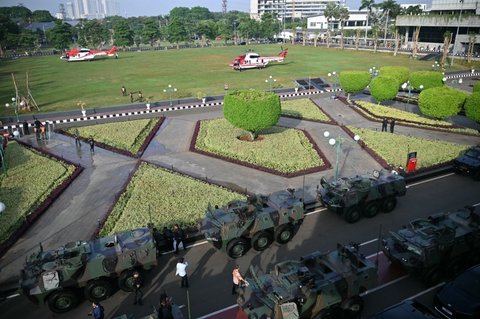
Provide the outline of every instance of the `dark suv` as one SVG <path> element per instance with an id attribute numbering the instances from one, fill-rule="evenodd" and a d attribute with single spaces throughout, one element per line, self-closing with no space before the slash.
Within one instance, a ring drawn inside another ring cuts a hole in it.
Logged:
<path id="1" fill-rule="evenodd" d="M 456 158 L 454 162 L 454 168 L 456 172 L 460 173 L 464 173 L 471 174 L 475 180 L 480 180 L 480 145 L 478 145 L 470 148 L 462 155 Z"/>

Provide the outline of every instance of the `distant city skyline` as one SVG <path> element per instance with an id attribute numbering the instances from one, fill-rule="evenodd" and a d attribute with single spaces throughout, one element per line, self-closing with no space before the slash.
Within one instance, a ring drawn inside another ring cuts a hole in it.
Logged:
<path id="1" fill-rule="evenodd" d="M 212 12 L 222 12 L 222 0 L 180 0 L 170 1 L 148 0 L 117 0 L 119 4 L 120 15 L 125 17 L 138 16 L 149 16 L 166 15 L 175 7 L 192 7 L 199 6 L 208 8 Z M 49 10 L 53 16 L 58 12 L 60 3 L 66 4 L 67 0 L 1 0 L 0 5 L 5 7 L 14 6 L 21 4 L 29 9 L 33 11 L 38 10 Z M 250 0 L 227 0 L 227 11 L 235 11 L 250 12 Z M 346 0 L 346 4 L 350 9 L 355 10 L 359 8 L 361 0 Z M 397 0 L 398 3 L 422 3 L 431 4 L 431 0 L 422 1 L 420 0 Z M 376 3 L 384 2 L 376 0 Z"/>

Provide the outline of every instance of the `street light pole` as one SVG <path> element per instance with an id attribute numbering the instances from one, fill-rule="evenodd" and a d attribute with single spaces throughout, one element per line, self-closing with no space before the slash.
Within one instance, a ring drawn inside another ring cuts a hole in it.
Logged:
<path id="1" fill-rule="evenodd" d="M 269 83 L 270 87 L 270 91 L 274 90 L 273 89 L 273 83 L 276 82 L 276 79 L 275 79 L 270 75 L 268 79 L 265 80 L 266 83 Z"/>
<path id="2" fill-rule="evenodd" d="M 18 104 L 15 97 L 13 97 L 11 98 L 12 104 L 13 108 L 14 106 L 14 110 L 16 117 L 17 123 L 21 121 L 19 121 L 18 108 L 17 110 Z M 11 104 L 7 103 L 6 102 L 5 107 L 10 107 L 10 105 Z"/>
<path id="3" fill-rule="evenodd" d="M 331 98 L 334 99 L 336 99 L 336 86 L 338 78 L 338 76 L 336 72 L 334 70 L 333 72 L 327 73 L 328 77 L 332 77 L 333 83 L 333 94 Z"/>
<path id="4" fill-rule="evenodd" d="M 338 179 L 338 173 L 339 155 L 341 147 L 344 141 L 344 138 L 340 137 L 334 138 L 330 138 L 328 142 L 331 146 L 335 146 L 336 148 L 336 152 L 335 171 L 334 180 L 337 181 Z M 330 132 L 326 131 L 324 133 L 324 137 L 327 138 L 330 136 Z M 355 142 L 357 142 L 360 140 L 360 136 L 356 135 L 354 137 Z"/>
<path id="5" fill-rule="evenodd" d="M 172 100 L 172 92 L 176 92 L 178 90 L 175 88 L 171 86 L 173 85 L 169 84 L 167 88 L 162 91 L 165 93 L 169 92 L 169 96 L 170 106 L 172 106 L 173 105 Z"/>

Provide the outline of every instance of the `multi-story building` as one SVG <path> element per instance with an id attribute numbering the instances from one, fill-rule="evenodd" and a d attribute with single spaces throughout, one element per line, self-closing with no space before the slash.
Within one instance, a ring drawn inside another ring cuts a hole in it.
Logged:
<path id="1" fill-rule="evenodd" d="M 119 10 L 118 1 L 114 0 L 73 0 L 66 3 L 67 18 L 72 19 L 101 19 L 107 16 L 119 15 Z"/>
<path id="2" fill-rule="evenodd" d="M 263 14 L 268 13 L 276 13 L 279 19 L 304 18 L 321 15 L 325 9 L 328 3 L 333 2 L 337 4 L 340 4 L 344 2 L 343 0 L 250 0 L 250 17 L 253 19 L 260 19 Z"/>
<path id="3" fill-rule="evenodd" d="M 322 14 L 320 15 L 307 18 L 307 27 L 309 31 L 326 31 L 327 29 L 334 30 L 339 29 L 339 21 L 333 20 L 328 22 L 326 17 Z M 371 26 L 367 25 L 367 19 L 368 11 L 364 10 L 358 11 L 349 11 L 349 19 L 344 22 L 343 29 L 357 29 L 368 30 Z"/>

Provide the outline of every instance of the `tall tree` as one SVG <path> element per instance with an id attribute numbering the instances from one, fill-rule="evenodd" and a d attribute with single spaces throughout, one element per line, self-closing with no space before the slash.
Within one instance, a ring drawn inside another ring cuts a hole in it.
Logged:
<path id="1" fill-rule="evenodd" d="M 375 7 L 376 5 L 374 0 L 361 0 L 361 4 L 359 8 L 359 10 L 367 9 L 367 15 L 365 33 L 365 41 L 367 41 L 368 27 L 369 25 L 373 25 L 372 20 L 372 11 Z M 366 42 L 365 45 L 367 44 Z"/>
<path id="2" fill-rule="evenodd" d="M 216 22 L 216 24 L 217 34 L 224 39 L 224 43 L 226 44 L 228 39 L 232 37 L 233 28 L 232 27 L 227 19 L 222 19 Z"/>
<path id="3" fill-rule="evenodd" d="M 50 22 L 55 20 L 55 19 L 50 13 L 48 10 L 37 10 L 32 12 L 31 19 L 32 22 Z"/>
<path id="4" fill-rule="evenodd" d="M 144 25 L 143 30 L 141 35 L 144 43 L 148 43 L 153 47 L 154 42 L 158 40 L 159 38 L 159 28 L 157 19 L 153 17 L 149 17 L 144 20 Z"/>
<path id="5" fill-rule="evenodd" d="M 12 48 L 16 46 L 17 40 L 18 35 L 20 31 L 18 26 L 10 19 L 6 16 L 0 14 L 0 53 L 3 54 L 3 49 L 8 48 Z"/>
<path id="6" fill-rule="evenodd" d="M 113 27 L 114 35 L 114 44 L 125 48 L 127 46 L 131 46 L 133 43 L 133 32 L 130 28 L 129 24 L 127 20 L 123 19 L 124 20 L 117 20 Z"/>
<path id="7" fill-rule="evenodd" d="M 413 5 L 406 8 L 402 8 L 400 14 L 411 15 L 418 15 L 423 13 L 423 10 L 420 5 L 413 6 Z"/>
<path id="8" fill-rule="evenodd" d="M 36 49 L 39 45 L 40 41 L 40 37 L 39 34 L 28 29 L 23 29 L 20 34 L 18 41 L 18 45 L 23 48 L 30 49 Z"/>
<path id="9" fill-rule="evenodd" d="M 275 34 L 279 33 L 280 27 L 280 22 L 277 17 L 277 13 L 266 13 L 262 15 L 260 25 L 261 32 L 261 36 L 264 38 L 273 38 Z"/>
<path id="10" fill-rule="evenodd" d="M 56 21 L 56 23 L 54 27 L 46 31 L 46 34 L 49 41 L 56 49 L 63 50 L 68 48 L 73 41 L 72 36 L 72 28 L 70 24 L 64 23 L 60 21 Z"/>
<path id="11" fill-rule="evenodd" d="M 175 17 L 170 20 L 170 24 L 168 26 L 167 33 L 167 37 L 168 41 L 172 43 L 176 43 L 177 49 L 179 48 L 179 42 L 188 40 L 189 36 L 185 27 L 180 18 Z"/>
<path id="12" fill-rule="evenodd" d="M 78 33 L 78 44 L 81 46 L 85 46 L 93 48 L 98 48 L 104 45 L 108 40 L 110 35 L 109 32 L 104 25 L 103 25 L 97 20 L 83 20 L 77 25 Z"/>
<path id="13" fill-rule="evenodd" d="M 330 46 L 331 30 L 332 29 L 331 24 L 332 20 L 338 15 L 338 8 L 337 4 L 333 2 L 329 2 L 326 7 L 324 11 L 324 15 L 327 21 L 327 48 L 331 47 Z"/>
<path id="14" fill-rule="evenodd" d="M 440 63 L 441 66 L 443 69 L 446 64 L 452 38 L 452 32 L 448 31 L 444 33 L 444 41 L 442 57 Z"/>
<path id="15" fill-rule="evenodd" d="M 340 46 L 343 51 L 344 48 L 344 26 L 345 22 L 349 19 L 349 12 L 348 8 L 344 7 L 339 7 L 337 15 L 337 19 L 338 19 L 340 23 L 340 27 L 341 39 Z"/>

